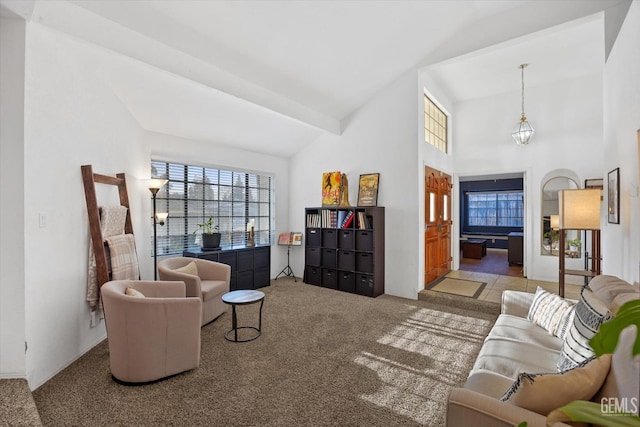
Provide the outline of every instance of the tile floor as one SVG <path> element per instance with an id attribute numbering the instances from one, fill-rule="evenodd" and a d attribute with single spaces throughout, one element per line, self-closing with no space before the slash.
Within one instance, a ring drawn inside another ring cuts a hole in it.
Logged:
<path id="1" fill-rule="evenodd" d="M 539 286 L 553 293 L 558 293 L 558 282 L 548 282 L 536 280 L 530 280 L 526 278 L 515 277 L 460 270 L 449 272 L 448 277 L 477 281 L 486 282 L 487 284 L 478 299 L 500 303 L 503 290 L 516 290 L 534 293 Z M 565 284 L 565 297 L 572 299 L 579 299 L 581 289 L 581 285 L 569 284 Z"/>

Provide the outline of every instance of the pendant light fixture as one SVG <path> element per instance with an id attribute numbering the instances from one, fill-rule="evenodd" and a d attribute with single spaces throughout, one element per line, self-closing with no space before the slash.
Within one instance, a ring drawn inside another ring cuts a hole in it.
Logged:
<path id="1" fill-rule="evenodd" d="M 529 64 L 522 64 L 518 67 L 521 69 L 522 93 L 522 109 L 521 116 L 520 120 L 515 129 L 512 133 L 512 136 L 518 145 L 527 145 L 531 140 L 535 132 L 533 128 L 527 120 L 524 109 L 524 70 Z"/>

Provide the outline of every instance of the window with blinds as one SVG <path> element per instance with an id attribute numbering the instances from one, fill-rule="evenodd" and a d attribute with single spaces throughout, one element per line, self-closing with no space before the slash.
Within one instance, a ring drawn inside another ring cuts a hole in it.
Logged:
<path id="1" fill-rule="evenodd" d="M 425 133 L 425 142 L 434 146 L 443 152 L 447 154 L 447 115 L 426 95 L 424 95 L 424 111 Z"/>
<path id="2" fill-rule="evenodd" d="M 473 192 L 467 193 L 467 220 L 469 226 L 523 227 L 524 201 L 524 193 L 519 191 L 501 191 L 499 192 Z"/>
<path id="3" fill-rule="evenodd" d="M 253 224 L 256 245 L 271 245 L 273 232 L 273 196 L 272 177 L 268 175 L 166 162 L 152 161 L 151 166 L 151 177 L 168 179 L 168 183 L 158 192 L 156 200 L 157 212 L 168 212 L 168 218 L 163 226 L 157 225 L 157 237 L 158 255 L 179 254 L 188 249 L 195 249 L 201 247 L 201 225 L 211 217 L 213 225 L 218 227 L 217 232 L 221 233 L 221 247 L 241 247 L 246 245 L 248 235 L 247 224 Z"/>

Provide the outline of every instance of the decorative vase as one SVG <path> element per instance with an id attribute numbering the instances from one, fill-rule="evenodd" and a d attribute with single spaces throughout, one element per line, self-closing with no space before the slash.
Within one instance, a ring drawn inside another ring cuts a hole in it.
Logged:
<path id="1" fill-rule="evenodd" d="M 250 229 L 249 234 L 247 241 L 247 246 L 251 247 L 255 246 L 255 235 L 254 228 L 253 225 Z"/>
<path id="2" fill-rule="evenodd" d="M 216 249 L 220 247 L 221 234 L 219 233 L 203 233 L 202 236 L 202 249 Z"/>

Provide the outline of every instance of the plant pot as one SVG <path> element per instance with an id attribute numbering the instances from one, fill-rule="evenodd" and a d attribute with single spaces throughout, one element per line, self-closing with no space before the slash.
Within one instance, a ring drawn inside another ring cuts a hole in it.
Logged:
<path id="1" fill-rule="evenodd" d="M 202 236 L 202 249 L 216 249 L 220 247 L 221 234 L 219 233 L 203 233 Z"/>
<path id="2" fill-rule="evenodd" d="M 579 247 L 577 246 L 575 246 L 569 245 L 569 250 L 575 252 L 579 251 Z"/>

